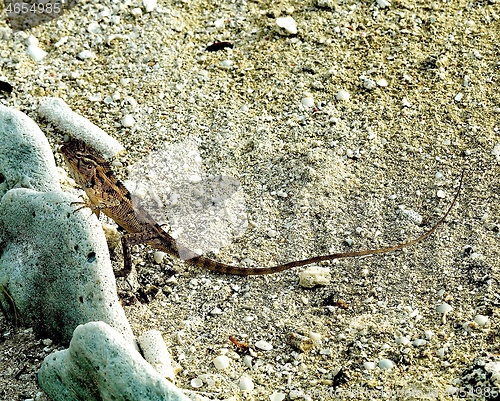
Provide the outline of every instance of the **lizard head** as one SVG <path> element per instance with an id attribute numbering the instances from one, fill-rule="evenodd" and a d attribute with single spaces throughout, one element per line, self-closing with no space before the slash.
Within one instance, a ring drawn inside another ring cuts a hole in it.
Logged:
<path id="1" fill-rule="evenodd" d="M 100 165 L 107 165 L 106 160 L 99 155 L 94 149 L 81 140 L 76 139 L 72 139 L 61 146 L 60 150 L 67 164 L 70 171 L 79 185 L 85 187 L 90 182 L 91 182 L 95 174 L 96 168 Z"/>

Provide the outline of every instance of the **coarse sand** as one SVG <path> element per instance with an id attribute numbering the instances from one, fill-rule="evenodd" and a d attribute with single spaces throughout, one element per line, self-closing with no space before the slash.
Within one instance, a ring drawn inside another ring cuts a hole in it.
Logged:
<path id="1" fill-rule="evenodd" d="M 291 1 L 230 0 L 161 0 L 151 12 L 138 0 L 82 0 L 57 20 L 14 34 L 4 19 L 0 24 L 0 79 L 13 85 L 13 93 L 0 92 L 0 103 L 20 109 L 38 122 L 52 145 L 59 165 L 65 168 L 57 148 L 64 136 L 35 112 L 42 96 L 55 96 L 121 142 L 128 152 L 113 162 L 118 175 L 126 180 L 127 168 L 160 148 L 195 141 L 204 176 L 231 176 L 240 183 L 249 226 L 212 257 L 233 264 L 268 266 L 325 253 L 374 248 L 400 243 L 419 236 L 444 213 L 455 192 L 462 169 L 467 171 L 458 204 L 435 234 L 411 248 L 384 255 L 325 263 L 332 275 L 328 285 L 307 290 L 298 285 L 299 268 L 271 276 L 243 277 L 217 275 L 169 257 L 155 263 L 153 249 L 136 245 L 133 255 L 135 270 L 129 278 L 118 283 L 127 315 L 136 336 L 149 329 L 161 330 L 177 369 L 176 384 L 197 400 L 255 400 L 412 399 L 449 400 L 446 393 L 494 391 L 492 373 L 476 380 L 470 368 L 499 360 L 500 187 L 500 1 L 321 0 Z M 46 400 L 35 378 L 44 356 L 63 347 L 46 339 L 35 339 L 28 327 L 16 328 L 0 314 L 0 400 Z M 292 332 L 315 340 L 310 351 L 303 352 L 288 340 Z M 27 53 L 27 42 L 48 53 L 38 62 Z M 213 362 L 220 354 L 228 356 L 229 367 L 219 370 Z M 295 35 L 289 18 L 285 28 L 277 26 L 277 18 L 292 17 L 298 31 Z M 421 216 L 428 224 L 421 227 L 404 215 Z M 250 347 L 246 353 L 230 341 L 229 337 Z M 468 393 L 466 399 L 494 398 Z M 166 189 L 168 182 L 157 182 L 159 192 Z M 115 268 L 123 263 L 117 250 Z M 500 364 L 488 366 L 500 375 Z M 414 213 L 401 213 L 400 204 Z M 444 302 L 452 309 L 443 315 Z"/>

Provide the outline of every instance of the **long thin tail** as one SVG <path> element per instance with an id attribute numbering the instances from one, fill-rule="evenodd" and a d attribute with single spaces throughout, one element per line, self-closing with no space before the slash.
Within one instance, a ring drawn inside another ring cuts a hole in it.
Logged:
<path id="1" fill-rule="evenodd" d="M 272 267 L 256 268 L 247 268 L 238 266 L 234 266 L 215 261 L 202 256 L 198 256 L 188 260 L 187 262 L 222 274 L 243 275 L 263 275 L 276 273 L 293 268 L 323 261 L 345 258 L 355 257 L 385 253 L 402 249 L 415 244 L 425 239 L 435 232 L 438 227 L 442 224 L 449 214 L 454 206 L 462 189 L 465 173 L 465 168 L 462 172 L 458 189 L 451 203 L 446 212 L 431 229 L 419 237 L 410 241 L 393 246 L 386 247 L 375 249 L 338 253 L 313 257 L 302 260 L 290 262 Z"/>

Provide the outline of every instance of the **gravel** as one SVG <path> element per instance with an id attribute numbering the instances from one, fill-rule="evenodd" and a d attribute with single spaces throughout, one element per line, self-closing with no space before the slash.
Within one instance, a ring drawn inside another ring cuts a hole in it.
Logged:
<path id="1" fill-rule="evenodd" d="M 490 373 L 498 375 L 498 312 L 500 184 L 500 137 L 497 45 L 500 41 L 500 2 L 339 2 L 316 0 L 283 4 L 269 1 L 176 2 L 131 0 L 126 2 L 83 0 L 55 21 L 13 34 L 5 23 L 0 24 L 0 80 L 13 85 L 13 93 L 0 92 L 0 104 L 17 107 L 37 120 L 53 146 L 59 165 L 64 165 L 56 147 L 64 135 L 36 114 L 42 96 L 60 97 L 76 112 L 121 142 L 128 152 L 118 158 L 115 170 L 125 180 L 128 167 L 165 145 L 196 142 L 204 172 L 200 177 L 223 175 L 238 179 L 244 195 L 248 229 L 212 256 L 224 262 L 266 266 L 321 254 L 387 246 L 417 237 L 442 215 L 454 193 L 461 170 L 467 168 L 464 189 L 455 208 L 437 232 L 423 242 L 396 253 L 321 264 L 331 275 L 326 285 L 307 289 L 299 286 L 298 269 L 267 277 L 227 277 L 204 271 L 139 245 L 134 250 L 134 275 L 118 283 L 124 306 L 136 336 L 156 328 L 167 342 L 178 384 L 192 396 L 211 400 L 280 399 L 330 399 L 351 389 L 359 400 L 378 399 L 381 391 L 395 396 L 397 389 L 418 390 L 444 401 L 450 389 L 490 387 L 495 383 L 476 373 L 479 355 L 485 355 Z M 34 376 L 44 356 L 58 348 L 58 344 L 46 345 L 26 328 L 17 329 L 0 316 L 0 399 L 44 400 Z M 306 336 L 311 332 L 320 334 L 321 345 L 301 353 L 287 343 L 290 332 Z M 219 371 L 213 362 L 221 354 L 228 358 L 230 366 Z M 234 45 L 212 53 L 204 49 L 218 41 Z M 273 348 L 265 351 L 254 346 L 264 338 Z M 412 221 L 397 211 L 401 204 L 411 212 Z M 118 269 L 122 262 L 118 250 L 113 260 Z M 288 18 L 284 28 L 277 26 L 278 18 Z"/>

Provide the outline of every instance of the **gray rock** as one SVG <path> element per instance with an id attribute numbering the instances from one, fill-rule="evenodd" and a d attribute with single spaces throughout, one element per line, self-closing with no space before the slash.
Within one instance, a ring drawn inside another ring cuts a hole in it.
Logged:
<path id="1" fill-rule="evenodd" d="M 124 148 L 117 140 L 107 134 L 100 128 L 84 117 L 72 111 L 70 107 L 60 98 L 47 97 L 42 99 L 38 110 L 39 114 L 47 120 L 56 125 L 59 129 L 73 137 L 83 140 L 95 149 L 106 159 L 110 159 L 118 153 L 122 152 Z"/>
<path id="2" fill-rule="evenodd" d="M 120 334 L 103 322 L 91 322 L 76 328 L 69 349 L 56 352 L 46 357 L 39 372 L 38 376 L 40 385 L 54 401 L 75 401 L 79 400 L 94 401 L 110 400 L 121 401 L 189 401 L 188 397 L 156 371 L 124 340 Z"/>
<path id="3" fill-rule="evenodd" d="M 33 120 L 18 110 L 0 105 L 0 198 L 11 188 L 29 188 L 42 191 L 60 190 L 56 167 L 52 152 L 45 136 Z"/>
<path id="4" fill-rule="evenodd" d="M 135 344 L 131 330 L 117 296 L 115 281 L 105 237 L 99 222 L 88 207 L 74 213 L 77 206 L 69 204 L 82 200 L 74 196 L 60 191 L 40 192 L 22 188 L 9 190 L 0 201 L 0 285 L 10 294 L 22 324 L 31 326 L 38 335 L 68 343 L 74 330 L 78 325 L 93 321 L 102 320 L 119 330 L 128 341 Z M 6 295 L 0 291 L 0 301 L 5 309 L 12 309 Z"/>

